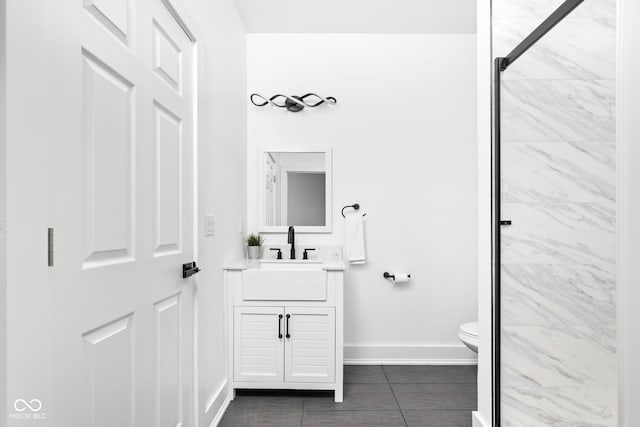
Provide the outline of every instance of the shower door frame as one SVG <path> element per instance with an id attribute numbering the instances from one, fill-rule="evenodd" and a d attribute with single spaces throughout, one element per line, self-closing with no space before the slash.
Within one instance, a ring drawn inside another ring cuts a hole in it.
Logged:
<path id="1" fill-rule="evenodd" d="M 525 53 L 585 0 L 566 0 L 546 19 L 505 57 L 498 57 L 494 58 L 493 100 L 492 177 L 493 181 L 492 190 L 492 234 L 493 238 L 492 247 L 492 268 L 493 272 L 492 291 L 492 378 L 493 426 L 499 427 L 501 420 L 501 272 L 501 227 L 511 225 L 511 220 L 502 220 L 501 213 L 501 74 L 522 55 Z"/>

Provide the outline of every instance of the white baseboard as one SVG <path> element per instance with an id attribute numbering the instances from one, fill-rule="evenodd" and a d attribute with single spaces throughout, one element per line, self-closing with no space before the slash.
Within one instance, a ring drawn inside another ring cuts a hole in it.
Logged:
<path id="1" fill-rule="evenodd" d="M 205 413 L 209 413 L 213 408 L 218 408 L 214 417 L 212 421 L 209 425 L 209 427 L 214 427 L 218 426 L 228 407 L 230 403 L 230 397 L 228 389 L 228 382 L 224 380 L 224 382 L 209 398 L 206 403 L 206 409 Z"/>
<path id="2" fill-rule="evenodd" d="M 473 365 L 477 364 L 477 355 L 461 344 L 461 345 L 406 346 L 364 345 L 345 345 L 344 350 L 344 363 L 348 365 L 469 365 Z"/>
<path id="3" fill-rule="evenodd" d="M 473 411 L 472 414 L 472 427 L 490 427 L 489 423 L 485 422 L 482 417 L 481 417 L 477 411 Z"/>

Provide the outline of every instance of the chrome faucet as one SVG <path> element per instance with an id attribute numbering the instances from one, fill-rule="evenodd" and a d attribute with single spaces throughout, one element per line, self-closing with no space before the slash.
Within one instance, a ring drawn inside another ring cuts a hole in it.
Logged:
<path id="1" fill-rule="evenodd" d="M 288 231 L 288 243 L 291 244 L 290 257 L 290 259 L 294 260 L 296 259 L 295 250 L 295 231 L 293 226 L 289 226 Z"/>

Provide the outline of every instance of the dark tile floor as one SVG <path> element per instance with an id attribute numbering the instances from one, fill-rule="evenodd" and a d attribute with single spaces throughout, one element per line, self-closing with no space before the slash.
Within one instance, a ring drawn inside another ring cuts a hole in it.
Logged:
<path id="1" fill-rule="evenodd" d="M 249 390 L 238 391 L 237 397 L 230 405 L 219 426 L 230 427 L 351 426 L 466 427 L 471 426 L 471 411 L 476 409 L 477 395 L 476 377 L 478 369 L 474 366 L 345 366 L 344 403 L 333 402 L 333 392 Z"/>

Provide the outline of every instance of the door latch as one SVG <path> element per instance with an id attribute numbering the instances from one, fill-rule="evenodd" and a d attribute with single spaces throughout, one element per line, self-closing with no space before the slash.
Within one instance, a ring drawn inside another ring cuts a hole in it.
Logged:
<path id="1" fill-rule="evenodd" d="M 512 221 L 510 220 L 501 220 L 500 223 L 500 225 L 506 225 L 504 226 L 512 225 Z"/>
<path id="2" fill-rule="evenodd" d="M 54 265 L 54 228 L 50 227 L 49 227 L 47 232 L 48 248 L 48 267 L 53 267 Z"/>
<path id="3" fill-rule="evenodd" d="M 196 262 L 194 261 L 192 262 L 183 264 L 182 269 L 182 277 L 185 279 L 201 271 L 199 267 L 196 266 Z"/>

